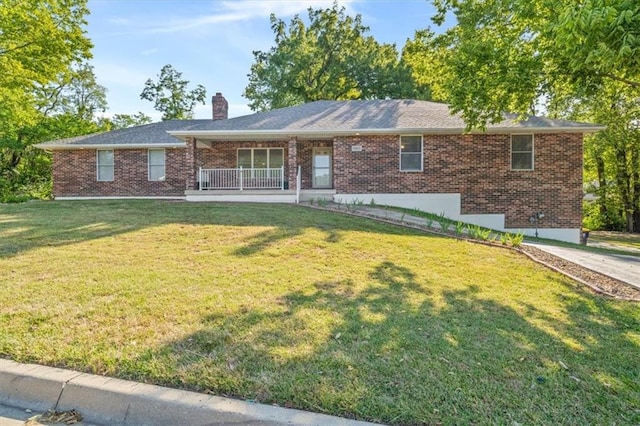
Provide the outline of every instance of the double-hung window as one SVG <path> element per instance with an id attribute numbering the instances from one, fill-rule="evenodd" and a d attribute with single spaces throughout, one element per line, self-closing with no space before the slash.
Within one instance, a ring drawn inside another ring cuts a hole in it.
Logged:
<path id="1" fill-rule="evenodd" d="M 534 142 L 532 134 L 521 134 L 517 135 L 511 135 L 511 170 L 534 170 Z"/>
<path id="2" fill-rule="evenodd" d="M 148 181 L 165 181 L 165 149 L 148 149 Z"/>
<path id="3" fill-rule="evenodd" d="M 97 150 L 97 181 L 114 181 L 114 150 Z"/>
<path id="4" fill-rule="evenodd" d="M 423 141 L 422 136 L 400 136 L 400 171 L 423 171 Z"/>

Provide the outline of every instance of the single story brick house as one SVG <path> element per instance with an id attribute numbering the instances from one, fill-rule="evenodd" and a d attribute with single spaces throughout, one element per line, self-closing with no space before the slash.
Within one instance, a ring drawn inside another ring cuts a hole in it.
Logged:
<path id="1" fill-rule="evenodd" d="M 53 151 L 53 191 L 56 199 L 113 198 L 181 198 L 191 201 L 295 202 L 311 198 L 328 198 L 340 202 L 371 202 L 419 209 L 499 230 L 537 232 L 542 237 L 578 242 L 580 236 L 583 190 L 583 135 L 601 130 L 603 126 L 531 116 L 522 122 L 509 115 L 499 124 L 489 125 L 485 131 L 465 133 L 463 119 L 450 113 L 446 104 L 413 100 L 377 100 L 321 101 L 228 119 L 228 103 L 218 92 L 212 101 L 213 119 L 167 121 L 39 144 L 39 148 Z"/>

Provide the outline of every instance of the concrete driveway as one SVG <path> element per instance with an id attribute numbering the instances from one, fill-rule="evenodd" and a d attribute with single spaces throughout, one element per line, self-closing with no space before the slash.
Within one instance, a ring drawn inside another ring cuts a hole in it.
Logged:
<path id="1" fill-rule="evenodd" d="M 529 245 L 574 263 L 624 282 L 636 288 L 640 289 L 640 257 L 628 255 L 608 254 L 604 254 L 596 253 L 584 250 L 550 245 L 536 243 Z"/>

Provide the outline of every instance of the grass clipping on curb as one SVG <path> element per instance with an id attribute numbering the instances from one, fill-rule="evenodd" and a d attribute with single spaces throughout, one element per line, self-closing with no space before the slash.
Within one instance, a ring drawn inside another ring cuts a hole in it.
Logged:
<path id="1" fill-rule="evenodd" d="M 364 219 L 287 205 L 175 203 L 146 201 L 45 202 L 0 206 L 0 355 L 21 362 L 32 362 L 289 407 L 390 424 L 640 424 L 640 372 L 636 363 L 640 348 L 640 310 L 637 304 L 604 299 L 579 290 L 576 283 L 528 260 L 521 254 Z"/>

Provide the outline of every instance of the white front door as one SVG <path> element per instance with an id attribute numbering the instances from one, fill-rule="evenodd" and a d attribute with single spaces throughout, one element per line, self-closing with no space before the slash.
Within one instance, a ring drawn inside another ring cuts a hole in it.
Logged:
<path id="1" fill-rule="evenodd" d="M 332 148 L 322 147 L 315 147 L 313 150 L 313 177 L 312 188 L 333 188 L 332 175 Z"/>

